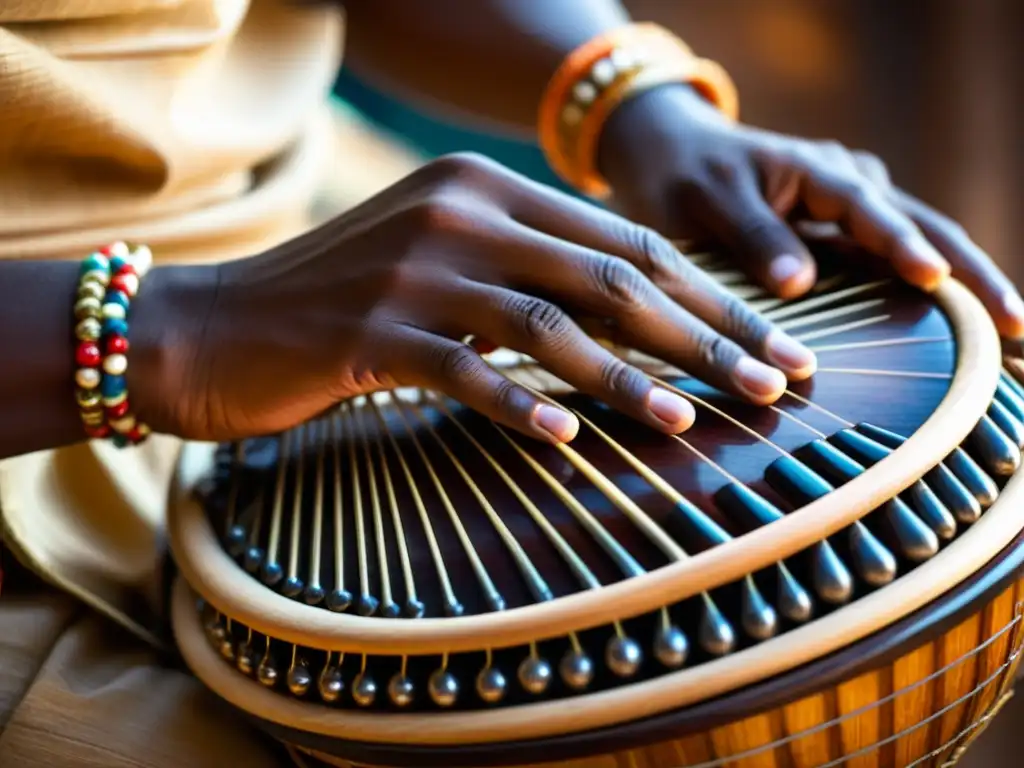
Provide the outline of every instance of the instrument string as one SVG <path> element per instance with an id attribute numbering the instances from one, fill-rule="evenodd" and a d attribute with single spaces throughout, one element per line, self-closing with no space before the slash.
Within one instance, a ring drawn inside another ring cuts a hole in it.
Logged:
<path id="1" fill-rule="evenodd" d="M 404 428 L 429 475 L 430 479 L 451 522 L 486 598 L 493 610 L 504 610 L 505 603 L 480 557 L 465 527 L 433 465 L 402 408 L 397 406 L 394 411 L 403 423 Z M 401 401 L 393 398 L 394 404 L 401 406 Z"/>
<path id="2" fill-rule="evenodd" d="M 549 586 L 520 543 L 460 461 L 437 432 L 418 405 L 407 406 L 417 417 L 447 457 L 470 490 L 514 560 L 529 588 L 538 602 L 544 602 L 554 598 Z M 399 404 L 399 408 L 406 407 Z"/>
<path id="3" fill-rule="evenodd" d="M 309 595 L 320 591 L 320 581 L 324 509 L 323 499 L 324 495 L 324 473 L 325 445 L 324 434 L 318 437 L 314 436 L 317 448 L 315 467 L 315 476 L 313 520 L 313 527 L 311 540 L 309 546 L 308 584 Z M 323 427 L 323 422 L 317 425 Z"/>
<path id="4" fill-rule="evenodd" d="M 440 548 L 434 528 L 426 509 L 421 493 L 405 457 L 392 431 L 389 427 L 377 403 L 371 399 L 368 404 L 377 419 L 380 431 L 386 435 L 404 476 L 428 543 L 428 547 L 449 612 L 456 613 L 461 612 L 461 604 L 454 591 L 444 558 Z"/>
<path id="5" fill-rule="evenodd" d="M 341 441 L 343 433 L 343 425 L 341 420 L 340 411 L 336 411 L 330 418 L 332 445 L 333 489 L 333 498 L 335 589 L 337 594 L 346 594 L 345 585 L 344 509 L 343 504 L 341 473 Z"/>
<path id="6" fill-rule="evenodd" d="M 415 606 L 418 606 L 418 597 L 408 544 L 398 503 L 393 480 L 380 435 L 378 430 L 374 437 L 374 441 L 380 466 L 383 474 L 384 485 L 388 500 L 388 504 L 395 533 L 395 538 L 405 585 L 407 604 L 412 612 L 416 612 Z"/>
<path id="7" fill-rule="evenodd" d="M 292 506 L 287 574 L 289 579 L 293 580 L 297 579 L 299 566 L 299 555 L 301 542 L 302 503 L 304 479 L 306 427 L 301 425 L 295 429 L 295 437 L 297 445 L 297 454 Z"/>
<path id="8" fill-rule="evenodd" d="M 397 607 L 393 597 L 389 564 L 388 560 L 382 511 L 377 477 L 367 438 L 362 412 L 363 408 L 353 414 L 364 456 L 369 493 L 377 554 L 379 576 L 381 583 L 382 609 L 385 615 L 397 613 Z"/>
<path id="9" fill-rule="evenodd" d="M 858 302 L 850 303 L 804 315 L 777 320 L 774 324 L 781 330 L 791 331 L 808 326 L 858 313 L 862 311 L 883 305 L 888 301 L 885 297 Z M 770 318 L 771 313 L 765 313 Z"/>
<path id="10" fill-rule="evenodd" d="M 287 477 L 287 469 L 290 462 L 291 444 L 291 432 L 285 432 L 281 438 L 279 463 L 272 509 L 271 522 L 265 566 L 270 571 L 278 562 L 281 533 L 285 484 Z"/>
<path id="11" fill-rule="evenodd" d="M 493 457 L 451 412 L 439 397 L 433 396 L 430 402 L 452 422 L 464 437 L 475 447 L 510 490 L 561 556 L 582 586 L 586 589 L 595 589 L 601 586 L 600 582 L 568 542 L 522 489 Z"/>
<path id="12" fill-rule="evenodd" d="M 954 341 L 951 336 L 930 336 L 928 337 L 906 337 L 894 339 L 882 339 L 827 345 L 809 345 L 812 352 L 821 353 L 859 349 L 879 348 L 906 345 L 950 342 Z"/>
<path id="13" fill-rule="evenodd" d="M 236 443 L 233 455 L 229 493 L 225 518 L 224 532 L 225 538 L 229 535 L 236 522 L 237 503 L 239 491 L 239 485 L 238 468 L 242 466 L 245 459 L 244 442 L 240 440 Z"/>
<path id="14" fill-rule="evenodd" d="M 355 524 L 357 564 L 359 589 L 359 605 L 365 613 L 374 605 L 369 584 L 367 544 L 365 525 L 361 478 L 358 469 L 358 461 L 355 447 L 358 436 L 353 420 L 351 403 L 345 403 L 342 410 L 342 416 L 344 420 L 347 434 L 351 437 L 348 441 L 349 475 L 352 488 L 353 511 Z"/>

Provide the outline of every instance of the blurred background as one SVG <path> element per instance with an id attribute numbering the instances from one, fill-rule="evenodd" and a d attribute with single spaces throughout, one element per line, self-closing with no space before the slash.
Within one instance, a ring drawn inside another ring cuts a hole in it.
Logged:
<path id="1" fill-rule="evenodd" d="M 1024 121 L 1024 2 L 1018 0 L 789 0 L 627 0 L 635 19 L 657 21 L 675 30 L 701 54 L 722 61 L 739 85 L 745 122 L 786 133 L 839 140 L 849 146 L 872 151 L 887 161 L 896 183 L 958 220 L 1019 285 L 1024 285 L 1024 259 L 1018 244 L 1024 241 L 1024 142 L 1018 139 L 1018 128 Z M 458 150 L 482 151 L 527 175 L 559 186 L 534 146 L 477 133 L 417 112 L 384 96 L 343 70 L 337 84 L 346 150 L 360 153 L 352 167 L 367 169 L 358 186 L 347 191 L 358 196 L 375 192 L 430 157 Z M 1024 763 L 1020 755 L 1024 722 L 1024 696 L 1018 696 L 970 751 L 958 768 L 1016 768 Z"/>
<path id="2" fill-rule="evenodd" d="M 1024 259 L 1019 257 L 1017 244 L 1024 240 L 1024 143 L 1017 139 L 1018 126 L 1024 121 L 1024 4 L 1019 0 L 816 0 L 626 0 L 634 18 L 659 22 L 675 30 L 703 55 L 722 61 L 736 81 L 742 97 L 743 120 L 758 126 L 809 137 L 837 139 L 851 147 L 870 150 L 886 159 L 897 184 L 958 219 L 1019 284 L 1024 284 Z M 377 93 L 344 70 L 338 80 L 337 95 L 354 110 L 348 116 L 384 132 L 402 148 L 397 161 L 380 145 L 374 149 L 385 170 L 365 181 L 369 188 L 380 186 L 405 163 L 452 151 L 471 149 L 492 155 L 522 173 L 556 184 L 535 146 L 481 135 L 416 112 Z"/>

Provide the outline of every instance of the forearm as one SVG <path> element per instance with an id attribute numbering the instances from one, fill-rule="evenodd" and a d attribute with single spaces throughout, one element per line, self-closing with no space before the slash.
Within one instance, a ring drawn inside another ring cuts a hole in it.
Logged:
<path id="1" fill-rule="evenodd" d="M 0 458 L 61 446 L 80 440 L 84 435 L 74 400 L 73 316 L 72 309 L 78 274 L 78 264 L 71 262 L 11 262 L 0 262 L 0 354 L 4 362 L 0 388 Z"/>
<path id="2" fill-rule="evenodd" d="M 345 3 L 348 27 L 346 61 L 357 73 L 398 94 L 460 112 L 513 129 L 532 132 L 536 122 L 538 104 L 547 82 L 568 53 L 594 36 L 630 21 L 627 12 L 617 0 L 438 0 L 417 3 L 406 0 L 375 0 Z"/>

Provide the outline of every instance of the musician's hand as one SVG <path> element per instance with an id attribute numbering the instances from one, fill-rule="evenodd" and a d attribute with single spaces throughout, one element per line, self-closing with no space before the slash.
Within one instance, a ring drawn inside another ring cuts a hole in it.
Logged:
<path id="1" fill-rule="evenodd" d="M 888 260 L 900 277 L 926 290 L 934 289 L 950 272 L 969 286 L 987 306 L 1005 337 L 1024 337 L 1024 305 L 1011 283 L 958 225 L 892 185 L 883 163 L 872 155 L 850 151 L 838 144 L 793 138 L 727 122 L 720 113 L 684 86 L 670 86 L 647 94 L 624 106 L 612 116 L 602 139 L 599 165 L 615 190 L 616 202 L 623 213 L 674 238 L 715 239 L 742 257 L 755 279 L 782 297 L 796 297 L 812 286 L 816 278 L 815 263 L 789 223 L 800 220 L 833 222 L 868 251 Z"/>
<path id="2" fill-rule="evenodd" d="M 575 417 L 505 378 L 461 340 L 472 334 L 532 356 L 557 377 L 668 434 L 687 429 L 695 416 L 691 405 L 619 359 L 581 330 L 577 320 L 611 322 L 619 340 L 759 404 L 776 400 L 785 388 L 787 375 L 802 379 L 814 371 L 814 357 L 807 349 L 737 301 L 682 258 L 666 240 L 617 216 L 529 181 L 481 158 L 456 156 L 435 162 L 340 218 L 260 256 L 219 266 L 154 269 L 133 306 L 133 362 L 129 384 L 138 413 L 157 430 L 203 439 L 270 433 L 311 418 L 346 397 L 400 385 L 421 385 L 440 390 L 501 423 L 544 440 L 569 440 L 579 428 Z"/>

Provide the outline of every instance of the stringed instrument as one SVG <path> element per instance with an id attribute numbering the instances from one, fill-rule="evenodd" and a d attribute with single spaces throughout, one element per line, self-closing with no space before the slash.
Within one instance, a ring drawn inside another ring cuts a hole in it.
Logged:
<path id="1" fill-rule="evenodd" d="M 994 326 L 975 297 L 953 280 L 933 295 L 829 261 L 814 292 L 789 302 L 771 298 L 714 256 L 693 256 L 711 275 L 818 353 L 819 371 L 769 408 L 743 404 L 657 361 L 620 350 L 696 405 L 694 428 L 675 438 L 656 433 L 554 379 L 530 360 L 501 349 L 492 360 L 523 384 L 562 402 L 581 416 L 581 435 L 569 445 L 551 446 L 521 437 L 432 391 L 400 390 L 359 398 L 284 434 L 223 445 L 187 444 L 174 485 L 169 532 L 178 575 L 173 596 L 174 632 L 185 661 L 207 686 L 290 747 L 300 765 L 404 767 L 560 766 L 579 768 L 867 768 L 953 765 L 1010 696 L 1024 636 L 1021 606 L 1024 516 L 1020 468 L 1024 434 L 1024 363 L 1004 356 Z"/>

